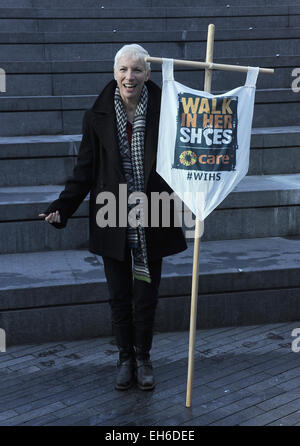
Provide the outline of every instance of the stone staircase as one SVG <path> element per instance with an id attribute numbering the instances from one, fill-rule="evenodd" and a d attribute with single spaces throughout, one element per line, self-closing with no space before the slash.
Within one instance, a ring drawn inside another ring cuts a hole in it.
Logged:
<path id="1" fill-rule="evenodd" d="M 275 75 L 262 75 L 258 78 L 251 144 L 250 168 L 247 176 L 205 222 L 205 234 L 201 243 L 198 318 L 199 327 L 205 327 L 298 320 L 300 316 L 300 170 L 300 94 L 291 90 L 293 68 L 300 67 L 300 1 L 255 0 L 250 4 L 243 0 L 203 0 L 127 0 L 126 6 L 119 0 L 87 0 L 83 3 L 78 0 L 6 0 L 5 7 L 0 7 L 0 67 L 6 71 L 6 92 L 0 93 L 0 326 L 6 330 L 8 344 L 82 338 L 111 334 L 107 291 L 101 258 L 88 252 L 88 196 L 70 220 L 66 229 L 59 231 L 39 219 L 38 214 L 57 197 L 75 164 L 81 137 L 81 125 L 84 111 L 91 106 L 104 85 L 111 79 L 114 53 L 125 43 L 138 42 L 147 48 L 151 55 L 198 60 L 204 60 L 208 23 L 216 25 L 214 59 L 218 62 L 275 68 Z M 156 325 L 157 331 L 188 329 L 193 244 L 189 243 L 189 250 L 179 255 L 165 258 Z M 214 71 L 212 84 L 213 92 L 226 91 L 244 83 L 245 74 Z M 175 79 L 198 90 L 203 88 L 204 72 L 185 68 L 176 70 Z M 161 66 L 152 65 L 152 79 L 161 85 Z"/>

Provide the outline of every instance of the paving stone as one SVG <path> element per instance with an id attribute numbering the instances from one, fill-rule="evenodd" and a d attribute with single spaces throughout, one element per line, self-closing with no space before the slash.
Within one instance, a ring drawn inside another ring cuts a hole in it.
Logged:
<path id="1" fill-rule="evenodd" d="M 210 423 L 210 425 L 215 426 L 229 426 L 227 425 L 234 426 L 239 425 L 246 419 L 247 419 L 252 416 L 258 416 L 263 413 L 263 411 L 257 407 L 253 406 L 253 407 L 248 408 L 235 413 L 232 415 L 228 417 L 226 417 L 220 420 Z"/>
<path id="2" fill-rule="evenodd" d="M 0 363 L 0 370 L 3 368 L 7 367 L 11 367 L 16 364 L 21 363 L 26 363 L 33 359 L 33 357 L 32 355 L 29 355 L 18 358 L 14 358 L 12 359 L 8 358 L 7 360 Z"/>
<path id="3" fill-rule="evenodd" d="M 300 394 L 300 390 L 296 388 L 296 390 L 291 391 L 277 396 L 266 401 L 261 402 L 256 406 L 266 411 L 268 411 L 287 403 L 298 399 L 299 401 Z"/>
<path id="4" fill-rule="evenodd" d="M 39 416 L 53 412 L 55 412 L 55 410 L 59 409 L 64 406 L 62 402 L 57 402 L 41 408 L 34 410 L 28 412 L 22 415 L 19 415 L 11 418 L 2 423 L 6 426 L 11 425 L 18 425 L 22 423 L 23 422 L 28 421 Z"/>
<path id="5" fill-rule="evenodd" d="M 7 410 L 3 412 L 0 411 L 0 423 L 5 420 L 9 418 L 15 417 L 17 414 L 17 412 L 13 410 Z"/>
<path id="6" fill-rule="evenodd" d="M 294 378 L 288 380 L 281 383 L 280 382 L 280 387 L 287 391 L 293 389 L 297 388 L 299 384 L 300 370 L 300 369 L 297 369 L 297 376 Z"/>
<path id="7" fill-rule="evenodd" d="M 261 426 L 266 425 L 283 417 L 290 414 L 295 414 L 295 412 L 299 412 L 300 402 L 300 398 L 290 403 L 286 404 L 264 413 L 255 417 L 248 417 L 250 418 L 239 425 L 243 426 Z M 300 420 L 300 414 L 299 417 Z"/>
<path id="8" fill-rule="evenodd" d="M 152 356 L 157 385 L 153 392 L 142 392 L 134 386 L 128 393 L 113 390 L 117 353 L 112 337 L 97 338 L 89 340 L 25 346 L 21 349 L 13 349 L 4 363 L 13 367 L 22 364 L 27 366 L 10 370 L 6 367 L 0 368 L 0 405 L 0 425 L 160 425 L 165 421 L 167 425 L 205 425 L 214 424 L 235 425 L 246 424 L 263 425 L 276 422 L 281 419 L 283 423 L 293 425 L 297 423 L 296 413 L 300 402 L 298 387 L 300 371 L 297 355 L 278 345 L 286 342 L 297 322 L 197 330 L 196 339 L 202 340 L 195 352 L 195 362 L 192 411 L 185 407 L 185 400 L 187 369 L 188 332 L 155 333 Z M 17 357 L 10 359 L 13 352 Z M 8 387 L 2 385 L 7 380 Z"/>
<path id="9" fill-rule="evenodd" d="M 48 414 L 35 418 L 31 419 L 30 421 L 24 422 L 19 425 L 24 426 L 44 426 L 48 423 L 53 422 L 51 421 L 55 421 L 58 419 L 53 415 Z"/>
<path id="10" fill-rule="evenodd" d="M 279 419 L 271 423 L 267 424 L 269 426 L 292 426 L 297 425 L 298 422 L 299 424 L 300 416 L 300 409 L 292 414 L 290 414 L 287 416 Z"/>

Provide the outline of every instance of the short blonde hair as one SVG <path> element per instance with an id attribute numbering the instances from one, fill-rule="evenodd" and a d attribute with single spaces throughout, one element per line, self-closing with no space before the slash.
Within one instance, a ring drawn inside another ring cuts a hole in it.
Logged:
<path id="1" fill-rule="evenodd" d="M 139 59 L 143 60 L 145 64 L 146 71 L 150 71 L 150 63 L 145 61 L 145 57 L 150 57 L 149 53 L 141 46 L 137 44 L 127 44 L 129 45 L 124 45 L 116 54 L 114 60 L 114 70 L 116 69 L 119 59 L 125 55 L 130 55 Z"/>

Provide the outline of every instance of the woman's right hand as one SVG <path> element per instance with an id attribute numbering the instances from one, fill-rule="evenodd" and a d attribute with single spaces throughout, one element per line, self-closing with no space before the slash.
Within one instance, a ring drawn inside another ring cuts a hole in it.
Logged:
<path id="1" fill-rule="evenodd" d="M 45 217 L 45 221 L 46 221 L 52 224 L 53 223 L 61 223 L 61 219 L 60 216 L 59 211 L 55 211 L 57 212 L 53 212 L 47 215 L 42 213 L 43 214 L 39 214 L 40 217 Z"/>

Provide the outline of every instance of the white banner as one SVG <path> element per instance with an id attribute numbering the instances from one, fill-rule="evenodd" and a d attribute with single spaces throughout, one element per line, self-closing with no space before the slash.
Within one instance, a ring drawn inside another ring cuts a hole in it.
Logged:
<path id="1" fill-rule="evenodd" d="M 157 171 L 193 213 L 202 221 L 215 209 L 236 186 L 247 173 L 249 165 L 250 142 L 256 84 L 259 68 L 249 66 L 245 85 L 220 95 L 215 95 L 202 91 L 194 90 L 175 81 L 173 71 L 173 59 L 163 59 L 162 71 L 163 81 L 157 161 Z"/>

